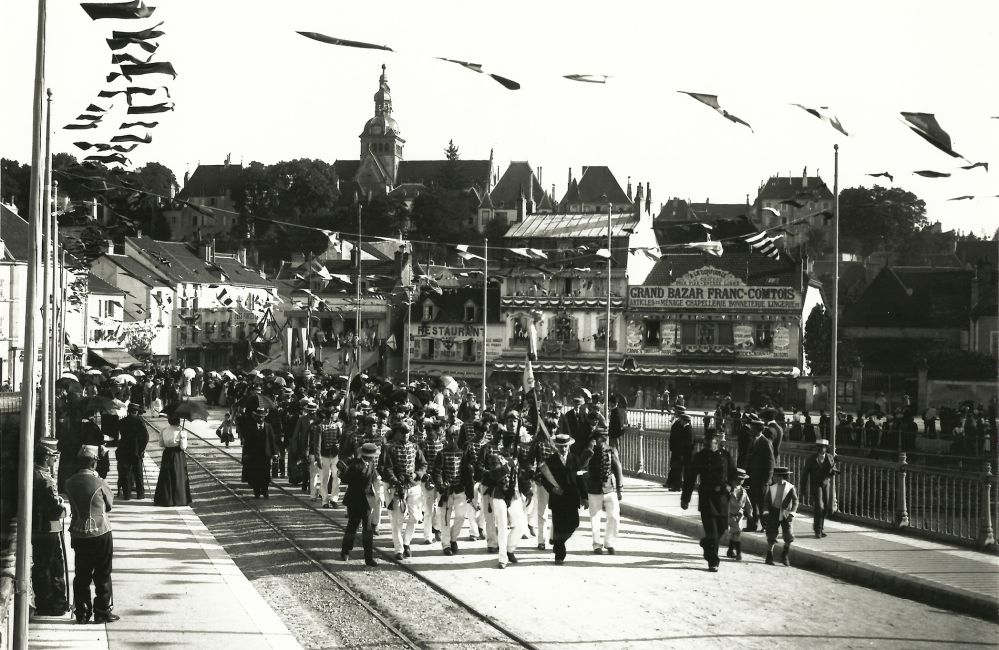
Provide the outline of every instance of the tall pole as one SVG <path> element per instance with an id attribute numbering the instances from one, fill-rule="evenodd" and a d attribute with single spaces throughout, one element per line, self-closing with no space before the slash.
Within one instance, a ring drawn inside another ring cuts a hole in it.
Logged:
<path id="1" fill-rule="evenodd" d="M 51 112 L 52 90 L 46 89 L 45 163 L 44 169 L 45 177 L 45 190 L 42 205 L 43 224 L 42 259 L 43 280 L 42 285 L 42 338 L 41 342 L 42 354 L 42 384 L 41 401 L 42 437 L 52 438 L 51 422 L 49 417 L 50 409 L 50 395 L 49 391 L 51 347 L 49 343 L 52 321 L 50 316 L 53 306 L 50 289 L 51 279 L 51 258 L 53 252 L 51 222 L 52 203 L 51 198 Z M 35 316 L 29 311 L 29 318 Z"/>
<path id="2" fill-rule="evenodd" d="M 355 311 L 355 329 L 354 358 L 357 365 L 357 371 L 360 375 L 360 347 L 361 325 L 361 300 L 362 264 L 361 260 L 362 254 L 361 244 L 362 238 L 362 205 L 358 197 L 357 206 L 357 225 L 358 229 L 356 250 L 357 272 L 356 300 Z"/>
<path id="3" fill-rule="evenodd" d="M 611 284 L 612 262 L 612 215 L 613 203 L 609 203 L 607 217 L 607 248 L 608 252 L 607 265 L 607 292 L 605 340 L 605 384 L 604 407 L 604 416 L 607 422 L 609 422 L 610 382 L 610 356 L 611 334 Z"/>
<path id="4" fill-rule="evenodd" d="M 28 646 L 28 632 L 30 585 L 30 546 L 32 529 L 34 438 L 37 396 L 35 376 L 37 349 L 36 330 L 33 319 L 39 308 L 38 278 L 42 240 L 42 225 L 44 217 L 42 202 L 46 190 L 42 171 L 44 163 L 43 146 L 45 105 L 43 99 L 45 79 L 46 0 L 38 0 L 38 10 L 33 108 L 31 186 L 29 216 L 32 232 L 32 245 L 27 269 L 24 344 L 24 358 L 21 389 L 22 397 L 19 437 L 17 533 L 16 551 L 13 637 L 14 649 L 25 650 Z"/>
<path id="5" fill-rule="evenodd" d="M 59 249 L 56 210 L 58 195 L 58 182 L 52 182 L 51 152 L 48 158 L 48 174 L 49 184 L 52 189 L 50 209 L 48 215 L 49 223 L 51 264 L 50 282 L 46 285 L 47 299 L 50 305 L 50 329 L 47 348 L 47 381 L 45 387 L 49 401 L 49 437 L 56 437 L 56 414 L 55 383 L 57 376 L 57 357 L 58 315 L 60 303 L 57 290 L 59 284 L 58 273 L 58 259 Z"/>
<path id="6" fill-rule="evenodd" d="M 403 329 L 403 333 L 405 338 L 405 379 L 407 390 L 411 381 L 410 375 L 411 371 L 411 340 L 412 305 L 415 298 L 415 293 L 412 286 L 407 287 L 407 319 Z"/>
<path id="7" fill-rule="evenodd" d="M 837 361 L 838 353 L 838 296 L 840 259 L 839 242 L 839 207 L 838 174 L 839 148 L 837 143 L 834 147 L 834 199 L 833 232 L 834 263 L 833 268 L 833 281 L 831 301 L 832 321 L 831 354 L 830 401 L 830 450 L 834 455 L 836 450 L 836 438 L 838 415 L 838 365 Z"/>
<path id="8" fill-rule="evenodd" d="M 488 238 L 484 238 L 483 289 L 483 324 L 482 347 L 482 376 L 481 399 L 481 411 L 485 412 L 487 389 L 486 384 L 487 362 L 487 324 L 488 302 Z"/>

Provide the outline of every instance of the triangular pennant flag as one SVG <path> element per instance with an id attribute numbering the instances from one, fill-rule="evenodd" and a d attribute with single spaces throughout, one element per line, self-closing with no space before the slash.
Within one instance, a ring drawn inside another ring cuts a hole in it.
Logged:
<path id="1" fill-rule="evenodd" d="M 486 73 L 481 64 L 473 63 L 441 57 L 436 57 L 440 60 L 453 63 L 475 72 L 485 74 L 489 76 L 509 90 L 519 90 L 522 86 L 517 82 L 512 80 L 492 73 Z"/>
<path id="2" fill-rule="evenodd" d="M 976 162 L 965 166 L 960 167 L 965 170 L 970 170 L 981 167 L 988 173 L 989 167 L 989 162 Z"/>
<path id="3" fill-rule="evenodd" d="M 877 177 L 881 177 L 888 178 L 889 182 L 893 182 L 894 178 L 892 174 L 887 171 L 883 172 L 877 173 L 867 173 L 866 175 L 877 178 Z"/>
<path id="4" fill-rule="evenodd" d="M 393 51 L 390 47 L 386 46 L 328 36 L 317 32 L 308 32 L 298 31 L 297 33 L 308 38 L 321 42 L 334 45 L 341 46 L 365 49 L 374 49 L 386 51 Z"/>
<path id="5" fill-rule="evenodd" d="M 828 107 L 813 108 L 798 104 L 792 104 L 814 116 L 826 122 L 836 130 L 847 136 L 849 135 L 845 130 L 839 120 L 836 116 L 828 112 Z"/>
<path id="6" fill-rule="evenodd" d="M 115 50 L 119 50 L 133 44 L 137 45 L 144 50 L 150 53 L 155 53 L 160 45 L 154 43 L 146 42 L 142 39 L 131 37 L 123 37 L 121 38 L 115 38 L 105 39 L 110 49 Z"/>
<path id="7" fill-rule="evenodd" d="M 719 103 L 717 95 L 714 95 L 684 91 L 677 91 L 687 95 L 712 108 L 724 117 L 732 122 L 744 125 L 753 131 L 751 125 L 743 120 L 721 108 Z"/>
<path id="8" fill-rule="evenodd" d="M 157 38 L 165 34 L 157 29 L 164 24 L 162 21 L 160 23 L 144 30 L 138 31 L 113 31 L 112 35 L 114 39 L 126 38 L 142 40 L 154 38 Z"/>
<path id="9" fill-rule="evenodd" d="M 563 75 L 564 78 L 579 82 L 592 83 L 605 84 L 610 75 L 572 74 L 570 75 Z"/>
<path id="10" fill-rule="evenodd" d="M 397 349 L 396 337 L 394 333 L 392 333 L 389 338 L 385 341 L 387 347 L 393 351 Z"/>
<path id="11" fill-rule="evenodd" d="M 155 10 L 155 7 L 148 7 L 140 0 L 134 0 L 130 2 L 114 3 L 81 3 L 81 6 L 84 10 L 93 20 L 106 19 L 136 19 L 147 18 L 151 16 Z"/>
<path id="12" fill-rule="evenodd" d="M 909 125 L 911 130 L 937 148 L 953 157 L 963 157 L 952 149 L 951 139 L 948 133 L 943 130 L 933 114 L 910 112 L 901 112 L 902 116 Z"/>
<path id="13" fill-rule="evenodd" d="M 144 136 L 139 136 L 132 134 L 117 135 L 111 138 L 111 142 L 132 142 L 148 144 L 152 142 L 152 137 L 148 133 Z"/>
<path id="14" fill-rule="evenodd" d="M 601 248 L 596 251 L 595 255 L 602 258 L 609 259 L 611 258 L 611 254 L 609 250 L 605 248 Z"/>
<path id="15" fill-rule="evenodd" d="M 119 130 L 123 129 L 136 127 L 153 128 L 157 126 L 159 122 L 130 122 L 120 123 Z"/>
<path id="16" fill-rule="evenodd" d="M 146 114 L 159 113 L 173 111 L 175 106 L 173 102 L 167 102 L 151 105 L 136 105 L 130 106 L 127 110 L 127 114 Z"/>
<path id="17" fill-rule="evenodd" d="M 170 62 L 153 62 L 153 63 L 133 64 L 126 64 L 121 66 L 122 75 L 129 79 L 134 76 L 150 74 L 166 74 L 171 75 L 174 79 L 178 75 Z"/>
<path id="18" fill-rule="evenodd" d="M 913 173 L 920 176 L 930 178 L 941 178 L 950 177 L 952 174 L 944 172 L 939 172 L 932 170 L 920 170 L 918 171 L 914 171 Z"/>
<path id="19" fill-rule="evenodd" d="M 714 256 L 722 257 L 723 251 L 723 247 L 721 242 L 717 241 L 709 241 L 702 242 L 693 242 L 686 244 L 687 247 L 696 249 Z"/>

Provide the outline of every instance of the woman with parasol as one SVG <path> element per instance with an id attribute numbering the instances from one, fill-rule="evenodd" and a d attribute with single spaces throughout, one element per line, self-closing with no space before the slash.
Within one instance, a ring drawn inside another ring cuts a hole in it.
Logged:
<path id="1" fill-rule="evenodd" d="M 188 505 L 192 502 L 185 453 L 188 442 L 188 432 L 183 423 L 198 415 L 190 408 L 198 405 L 187 402 L 176 409 L 168 415 L 168 426 L 161 430 L 160 435 L 163 451 L 154 499 L 155 505 L 168 507 Z"/>

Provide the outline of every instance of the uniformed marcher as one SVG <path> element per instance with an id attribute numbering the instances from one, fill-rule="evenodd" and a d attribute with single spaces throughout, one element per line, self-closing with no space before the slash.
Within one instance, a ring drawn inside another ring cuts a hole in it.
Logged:
<path id="1" fill-rule="evenodd" d="M 709 571 L 716 572 L 720 563 L 719 554 L 719 540 L 727 529 L 729 510 L 730 481 L 738 475 L 737 469 L 727 450 L 720 447 L 717 431 L 712 427 L 705 430 L 705 447 L 694 455 L 690 471 L 686 473 L 683 491 L 681 495 L 681 508 L 686 510 L 688 506 L 698 475 L 701 479 L 698 487 L 699 509 L 705 535 L 700 542 Z"/>
<path id="2" fill-rule="evenodd" d="M 119 616 L 112 613 L 113 602 L 111 573 L 112 569 L 113 542 L 110 523 L 106 514 L 112 508 L 113 492 L 96 471 L 99 454 L 98 446 L 83 445 L 78 454 L 80 469 L 67 480 L 66 487 L 72 515 L 70 527 L 71 542 L 75 553 L 75 575 L 73 583 L 73 609 L 77 623 L 88 622 L 92 615 L 95 623 L 109 623 L 119 620 Z M 90 589 L 91 581 L 95 586 L 95 593 L 92 601 Z"/>
<path id="3" fill-rule="evenodd" d="M 461 428 L 455 425 L 448 428 L 445 437 L 445 442 L 441 452 L 436 455 L 431 470 L 434 483 L 441 494 L 439 503 L 441 540 L 444 555 L 458 554 L 458 539 L 466 514 L 467 503 L 472 499 L 474 492 L 474 483 L 472 463 L 467 462 L 467 457 L 457 445 L 457 440 Z"/>
<path id="4" fill-rule="evenodd" d="M 423 455 L 415 443 L 409 440 L 410 426 L 400 423 L 393 428 L 395 437 L 392 443 L 386 447 L 382 455 L 382 478 L 390 491 L 389 506 L 391 517 L 393 545 L 396 560 L 411 557 L 410 547 L 417 523 L 421 506 L 420 480 L 426 469 L 426 463 Z"/>
<path id="5" fill-rule="evenodd" d="M 431 472 L 427 471 L 423 477 L 421 487 L 421 494 L 423 505 L 424 544 L 431 544 L 435 541 L 441 541 L 441 514 L 437 507 L 437 502 L 441 494 L 440 489 Z M 424 456 L 428 468 L 432 467 L 443 447 L 444 443 L 439 421 L 435 420 L 424 420 L 424 438 L 418 445 Z"/>
<path id="6" fill-rule="evenodd" d="M 34 594 L 34 614 L 41 616 L 60 616 L 69 610 L 66 588 L 65 545 L 62 521 L 65 514 L 63 500 L 58 494 L 53 469 L 59 455 L 56 439 L 44 438 L 36 444 L 33 483 L 32 579 L 31 583 Z"/>
<path id="7" fill-rule="evenodd" d="M 617 450 L 608 445 L 608 429 L 598 426 L 594 431 L 591 447 L 584 451 L 580 460 L 580 467 L 586 471 L 584 481 L 591 528 L 593 553 L 600 554 L 606 549 L 609 554 L 614 554 L 620 518 L 620 502 L 622 495 L 623 472 Z M 606 526 L 605 535 L 601 539 L 600 530 L 600 521 L 601 513 L 606 513 Z"/>

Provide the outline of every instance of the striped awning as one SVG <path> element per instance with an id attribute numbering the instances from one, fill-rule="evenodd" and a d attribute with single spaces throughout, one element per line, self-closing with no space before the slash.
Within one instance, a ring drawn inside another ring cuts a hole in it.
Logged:
<path id="1" fill-rule="evenodd" d="M 701 376 L 724 375 L 740 375 L 764 377 L 796 377 L 800 375 L 800 368 L 789 366 L 729 365 L 699 365 L 681 364 L 669 366 L 661 365 L 630 368 L 626 369 L 616 364 L 612 364 L 610 369 L 613 374 L 640 376 Z M 604 373 L 605 365 L 596 363 L 552 362 L 539 361 L 531 363 L 535 372 L 567 372 Z M 493 362 L 492 367 L 498 371 L 523 371 L 525 363 L 521 362 Z"/>
<path id="2" fill-rule="evenodd" d="M 501 303 L 501 307 L 572 308 L 606 308 L 606 297 L 546 296 L 504 296 Z M 612 308 L 622 308 L 625 304 L 625 299 L 617 296 L 611 296 L 611 304 Z"/>

